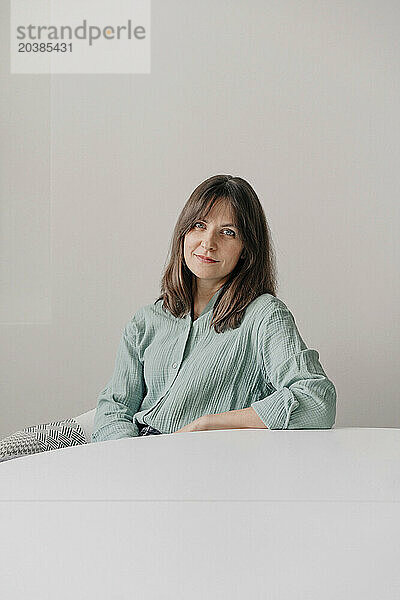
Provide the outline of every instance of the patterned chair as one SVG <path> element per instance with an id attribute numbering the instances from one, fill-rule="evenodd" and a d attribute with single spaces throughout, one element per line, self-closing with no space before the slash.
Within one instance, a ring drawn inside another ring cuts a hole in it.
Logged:
<path id="1" fill-rule="evenodd" d="M 0 462 L 32 454 L 83 444 L 90 443 L 96 409 L 94 409 L 76 417 L 54 422 L 27 427 L 12 434 L 0 441 Z"/>

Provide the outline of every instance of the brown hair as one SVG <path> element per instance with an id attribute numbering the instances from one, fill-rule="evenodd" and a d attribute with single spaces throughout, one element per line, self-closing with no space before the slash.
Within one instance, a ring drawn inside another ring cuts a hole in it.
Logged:
<path id="1" fill-rule="evenodd" d="M 274 251 L 270 232 L 263 209 L 255 192 L 248 182 L 241 178 L 228 175 L 215 175 L 198 185 L 189 197 L 178 218 L 171 241 L 168 264 L 165 268 L 161 283 L 161 295 L 155 302 L 163 300 L 163 308 L 168 310 L 176 317 L 182 318 L 191 311 L 193 296 L 192 291 L 193 275 L 185 263 L 183 245 L 185 236 L 194 226 L 195 222 L 204 218 L 216 203 L 223 200 L 228 202 L 235 218 L 241 240 L 244 246 L 242 256 L 228 278 L 214 306 L 211 324 L 217 333 L 239 326 L 248 305 L 261 294 L 267 293 L 276 296 L 276 272 Z"/>

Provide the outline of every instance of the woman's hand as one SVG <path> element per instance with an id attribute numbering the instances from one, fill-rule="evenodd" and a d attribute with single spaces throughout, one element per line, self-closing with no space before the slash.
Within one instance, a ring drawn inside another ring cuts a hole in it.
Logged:
<path id="1" fill-rule="evenodd" d="M 175 433 L 189 432 L 198 431 L 202 431 L 207 429 L 207 421 L 206 419 L 207 415 L 205 415 L 193 421 L 182 428 L 174 432 Z"/>

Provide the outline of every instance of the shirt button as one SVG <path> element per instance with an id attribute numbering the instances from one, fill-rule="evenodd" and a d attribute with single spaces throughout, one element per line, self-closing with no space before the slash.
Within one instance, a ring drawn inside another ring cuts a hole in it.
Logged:
<path id="1" fill-rule="evenodd" d="M 176 369 L 178 365 L 177 363 L 173 363 L 172 366 L 175 370 Z"/>

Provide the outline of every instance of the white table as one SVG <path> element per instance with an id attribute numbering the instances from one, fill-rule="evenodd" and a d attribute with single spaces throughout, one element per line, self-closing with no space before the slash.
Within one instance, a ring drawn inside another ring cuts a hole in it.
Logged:
<path id="1" fill-rule="evenodd" d="M 227 430 L 152 436 L 79 446 L 8 461 L 0 465 L 1 597 L 11 600 L 25 597 L 43 599 L 163 599 L 167 598 L 210 599 L 327 599 L 397 600 L 400 596 L 400 429 L 339 428 L 321 431 Z"/>

